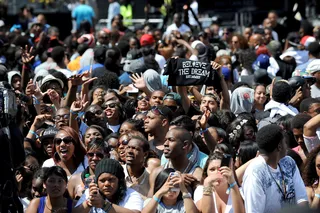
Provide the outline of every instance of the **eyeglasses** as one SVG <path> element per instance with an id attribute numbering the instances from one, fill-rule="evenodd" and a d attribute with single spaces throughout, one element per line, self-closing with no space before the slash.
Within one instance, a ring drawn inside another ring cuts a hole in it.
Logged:
<path id="1" fill-rule="evenodd" d="M 95 111 L 88 111 L 92 114 L 96 115 L 100 115 L 104 112 L 101 110 L 97 110 Z"/>
<path id="2" fill-rule="evenodd" d="M 104 109 L 110 108 L 114 109 L 112 108 L 116 108 L 117 104 L 116 103 L 112 103 L 108 104 L 104 103 L 101 107 Z"/>
<path id="3" fill-rule="evenodd" d="M 69 137 L 61 138 L 56 138 L 55 137 L 54 142 L 56 145 L 60 145 L 62 141 L 67 145 L 74 142 L 74 139 L 73 138 L 68 136 Z"/>
<path id="4" fill-rule="evenodd" d="M 129 142 L 129 140 L 125 139 L 121 141 L 119 141 L 119 145 L 122 144 L 123 145 L 127 145 Z"/>
<path id="5" fill-rule="evenodd" d="M 137 101 L 138 99 L 139 101 L 145 99 L 143 100 L 149 101 L 149 97 L 140 95 L 140 96 L 137 97 Z"/>
<path id="6" fill-rule="evenodd" d="M 100 152 L 94 152 L 96 153 L 92 152 L 88 152 L 87 154 L 89 157 L 93 157 L 96 156 L 96 157 L 101 159 L 104 158 L 104 154 Z"/>
<path id="7" fill-rule="evenodd" d="M 69 114 L 66 114 L 62 115 L 56 115 L 54 116 L 54 120 L 60 120 L 61 118 L 65 119 L 69 119 L 70 115 Z"/>

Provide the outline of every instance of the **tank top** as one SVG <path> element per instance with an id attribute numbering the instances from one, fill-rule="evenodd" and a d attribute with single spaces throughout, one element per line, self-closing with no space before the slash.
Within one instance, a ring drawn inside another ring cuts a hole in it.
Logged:
<path id="1" fill-rule="evenodd" d="M 40 197 L 40 203 L 37 210 L 37 213 L 44 213 L 44 211 L 46 203 L 46 196 L 42 197 Z M 72 211 L 73 200 L 68 198 L 67 203 L 67 212 L 69 213 L 73 212 Z"/>

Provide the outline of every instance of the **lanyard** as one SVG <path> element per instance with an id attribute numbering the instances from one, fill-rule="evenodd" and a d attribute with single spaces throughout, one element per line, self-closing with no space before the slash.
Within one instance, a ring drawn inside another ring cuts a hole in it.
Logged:
<path id="1" fill-rule="evenodd" d="M 272 174 L 268 165 L 267 164 L 268 171 L 273 180 L 274 181 L 281 192 L 283 196 L 283 197 L 286 201 L 287 196 L 286 198 L 287 195 L 285 181 L 283 172 L 281 168 L 280 164 L 278 164 L 280 171 L 281 175 L 281 179 L 283 179 L 279 181 L 282 183 L 282 186 L 278 183 Z"/>

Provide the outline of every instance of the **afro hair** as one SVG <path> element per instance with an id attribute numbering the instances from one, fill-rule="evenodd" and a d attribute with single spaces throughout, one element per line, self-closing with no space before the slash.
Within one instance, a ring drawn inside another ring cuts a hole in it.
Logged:
<path id="1" fill-rule="evenodd" d="M 274 84 L 272 92 L 272 97 L 274 101 L 281 103 L 286 103 L 290 100 L 292 92 L 292 89 L 288 83 L 284 81 L 279 81 Z"/>

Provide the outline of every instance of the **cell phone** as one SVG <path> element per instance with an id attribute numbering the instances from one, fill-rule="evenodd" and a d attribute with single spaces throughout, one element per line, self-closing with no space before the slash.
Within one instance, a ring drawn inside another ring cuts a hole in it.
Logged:
<path id="1" fill-rule="evenodd" d="M 223 166 L 229 167 L 231 158 L 231 155 L 227 154 L 223 154 L 223 158 L 221 162 L 221 166 L 219 167 L 225 167 Z"/>
<path id="2" fill-rule="evenodd" d="M 177 191 L 175 192 L 180 191 L 180 188 L 179 187 L 175 187 L 170 189 L 172 191 Z M 173 177 L 174 176 L 178 176 L 178 173 L 174 172 L 171 172 L 169 175 Z"/>

